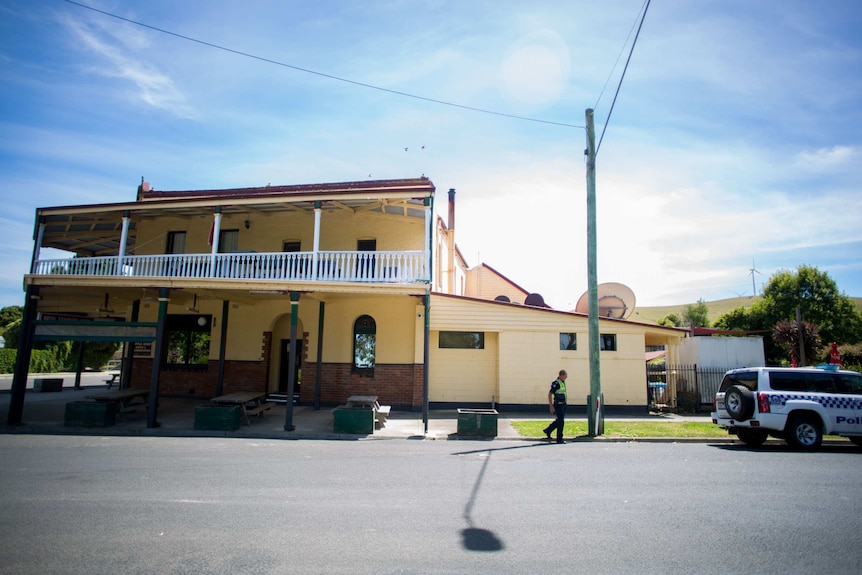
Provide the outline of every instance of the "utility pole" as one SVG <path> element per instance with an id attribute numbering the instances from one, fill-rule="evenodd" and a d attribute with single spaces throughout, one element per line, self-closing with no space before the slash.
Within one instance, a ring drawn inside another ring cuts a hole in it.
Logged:
<path id="1" fill-rule="evenodd" d="M 595 184 L 596 151 L 593 109 L 586 109 L 586 133 L 587 147 L 585 151 L 587 158 L 587 168 L 586 172 L 587 190 L 588 298 L 588 324 L 590 391 L 588 398 L 587 412 L 589 425 L 588 436 L 593 437 L 603 434 L 604 423 L 603 418 L 604 409 L 600 373 L 600 355 L 596 250 L 596 207 Z"/>

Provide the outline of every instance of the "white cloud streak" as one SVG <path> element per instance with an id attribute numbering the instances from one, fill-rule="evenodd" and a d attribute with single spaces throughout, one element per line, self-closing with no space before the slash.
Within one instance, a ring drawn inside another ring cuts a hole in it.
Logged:
<path id="1" fill-rule="evenodd" d="M 59 21 L 72 33 L 77 49 L 86 49 L 97 57 L 85 68 L 87 72 L 107 78 L 120 79 L 131 85 L 131 89 L 122 90 L 124 94 L 134 100 L 140 100 L 150 106 L 163 110 L 180 117 L 188 118 L 192 116 L 190 107 L 170 76 L 143 60 L 144 56 L 135 52 L 146 52 L 149 47 L 148 43 L 140 33 L 129 25 L 99 25 L 92 22 L 104 22 L 104 19 L 84 20 L 62 15 Z"/>

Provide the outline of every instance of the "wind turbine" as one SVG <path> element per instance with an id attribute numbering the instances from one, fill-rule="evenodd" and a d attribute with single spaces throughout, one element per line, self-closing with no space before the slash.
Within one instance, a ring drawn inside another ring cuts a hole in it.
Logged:
<path id="1" fill-rule="evenodd" d="M 755 273 L 762 275 L 760 271 L 757 270 L 753 259 L 752 264 L 752 268 L 750 268 L 749 273 L 752 279 L 752 292 L 753 296 L 757 296 L 757 291 L 755 285 Z"/>

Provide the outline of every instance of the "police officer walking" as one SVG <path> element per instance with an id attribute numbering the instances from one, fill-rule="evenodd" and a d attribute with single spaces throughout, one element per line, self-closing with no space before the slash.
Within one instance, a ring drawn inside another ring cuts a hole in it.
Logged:
<path id="1" fill-rule="evenodd" d="M 551 383 L 548 398 L 550 413 L 555 415 L 555 420 L 547 427 L 543 430 L 549 442 L 551 441 L 551 434 L 556 428 L 556 443 L 560 444 L 564 443 L 563 436 L 563 431 L 567 399 L 566 385 L 567 373 L 565 370 L 560 370 L 558 378 Z"/>

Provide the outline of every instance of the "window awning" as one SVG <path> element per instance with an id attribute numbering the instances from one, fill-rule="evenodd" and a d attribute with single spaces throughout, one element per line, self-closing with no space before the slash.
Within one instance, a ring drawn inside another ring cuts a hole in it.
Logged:
<path id="1" fill-rule="evenodd" d="M 659 351 L 645 352 L 645 361 L 648 362 L 662 357 L 667 354 L 667 350 L 663 350 Z"/>

